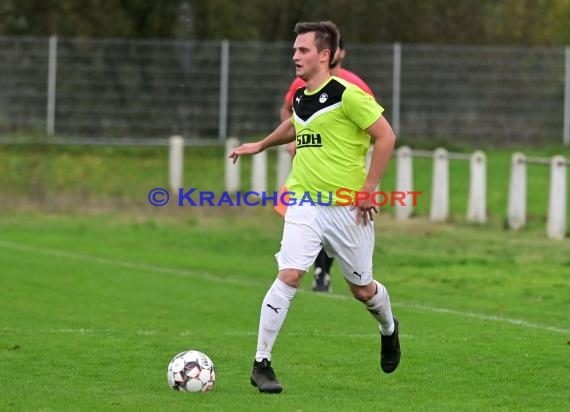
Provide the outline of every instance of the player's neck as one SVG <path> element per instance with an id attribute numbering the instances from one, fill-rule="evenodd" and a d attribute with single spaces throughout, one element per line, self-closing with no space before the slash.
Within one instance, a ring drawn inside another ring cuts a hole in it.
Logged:
<path id="1" fill-rule="evenodd" d="M 331 74 L 327 71 L 323 71 L 318 73 L 313 77 L 311 78 L 306 80 L 306 90 L 310 93 L 317 89 L 326 81 L 331 77 Z"/>

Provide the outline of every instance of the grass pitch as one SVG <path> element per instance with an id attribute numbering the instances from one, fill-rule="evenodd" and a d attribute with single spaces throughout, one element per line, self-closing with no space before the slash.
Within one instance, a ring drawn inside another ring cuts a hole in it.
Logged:
<path id="1" fill-rule="evenodd" d="M 261 395 L 248 383 L 255 346 L 260 304 L 277 271 L 273 256 L 278 249 L 283 221 L 271 211 L 235 209 L 198 216 L 154 212 L 144 217 L 124 214 L 92 215 L 87 214 L 53 215 L 38 213 L 6 213 L 0 216 L 0 278 L 2 286 L 0 305 L 0 410 L 111 410 L 320 411 L 419 410 L 452 411 L 569 410 L 570 312 L 568 241 L 556 242 L 545 239 L 542 227 L 520 233 L 463 225 L 434 225 L 421 219 L 398 225 L 385 215 L 378 220 L 374 273 L 390 290 L 394 312 L 400 317 L 403 357 L 399 369 L 392 375 L 384 375 L 379 368 L 379 340 L 375 322 L 362 305 L 351 298 L 337 268 L 333 266 L 333 294 L 312 294 L 308 275 L 296 297 L 274 350 L 274 367 L 285 389 L 281 395 Z M 172 355 L 189 348 L 203 350 L 217 366 L 217 383 L 210 394 L 175 393 L 166 384 L 166 368 Z"/>

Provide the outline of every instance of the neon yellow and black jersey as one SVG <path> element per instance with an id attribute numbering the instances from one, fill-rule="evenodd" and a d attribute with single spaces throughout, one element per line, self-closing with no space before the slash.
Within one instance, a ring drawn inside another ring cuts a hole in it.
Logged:
<path id="1" fill-rule="evenodd" d="M 323 201 L 327 201 L 331 191 L 333 202 L 337 200 L 345 202 L 346 198 L 338 199 L 335 194 L 338 189 L 346 188 L 356 192 L 361 189 L 366 177 L 365 158 L 371 141 L 365 130 L 380 118 L 384 109 L 369 95 L 356 86 L 337 77 L 332 77 L 314 92 L 308 93 L 305 87 L 298 89 L 294 96 L 292 121 L 296 131 L 296 154 L 293 161 L 293 169 L 287 184 L 288 190 L 295 193 L 295 197 L 300 198 L 305 192 L 309 193 L 312 199 L 316 200 L 319 193 Z"/>

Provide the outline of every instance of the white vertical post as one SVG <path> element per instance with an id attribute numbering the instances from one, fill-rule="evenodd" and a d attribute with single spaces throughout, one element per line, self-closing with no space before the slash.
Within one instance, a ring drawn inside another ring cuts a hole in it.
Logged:
<path id="1" fill-rule="evenodd" d="M 563 141 L 565 146 L 570 146 L 570 47 L 566 47 L 564 50 L 564 115 L 564 122 Z"/>
<path id="2" fill-rule="evenodd" d="M 547 223 L 547 237 L 554 239 L 564 239 L 566 234 L 566 221 L 567 199 L 567 174 L 566 159 L 562 156 L 554 156 L 551 160 L 550 189 L 549 198 L 548 218 Z"/>
<path id="3" fill-rule="evenodd" d="M 226 140 L 225 151 L 225 190 L 230 193 L 234 193 L 240 190 L 241 183 L 240 178 L 240 168 L 241 160 L 238 160 L 234 165 L 232 159 L 228 158 L 229 154 L 240 145 L 239 139 L 232 137 Z"/>
<path id="4" fill-rule="evenodd" d="M 52 35 L 49 39 L 48 71 L 47 86 L 47 98 L 46 121 L 46 131 L 48 135 L 53 135 L 55 132 L 55 106 L 56 102 L 57 58 L 57 45 L 58 41 L 57 36 Z"/>
<path id="5" fill-rule="evenodd" d="M 182 188 L 183 180 L 183 167 L 184 145 L 184 139 L 180 136 L 171 136 L 169 140 L 170 144 L 169 157 L 169 185 L 172 191 L 177 193 L 179 188 Z"/>
<path id="6" fill-rule="evenodd" d="M 410 148 L 406 146 L 402 146 L 397 151 L 396 191 L 406 193 L 413 190 L 413 175 L 412 156 L 412 152 Z M 395 203 L 395 216 L 397 220 L 406 220 L 412 215 L 412 202 L 407 198 L 406 198 L 404 207 L 398 202 Z"/>
<path id="7" fill-rule="evenodd" d="M 470 179 L 469 194 L 467 216 L 467 221 L 478 223 L 486 223 L 486 155 L 481 151 L 475 151 L 470 158 Z"/>
<path id="8" fill-rule="evenodd" d="M 394 43 L 393 54 L 393 84 L 392 107 L 392 128 L 395 134 L 398 135 L 400 131 L 400 101 L 401 73 L 401 43 Z"/>
<path id="9" fill-rule="evenodd" d="M 432 194 L 430 216 L 431 220 L 437 222 L 442 222 L 448 219 L 449 211 L 449 159 L 447 149 L 439 148 L 434 151 L 433 158 Z"/>
<path id="10" fill-rule="evenodd" d="M 260 192 L 265 192 L 267 189 L 267 151 L 262 151 L 252 157 L 251 182 L 251 186 L 253 191 Z"/>
<path id="11" fill-rule="evenodd" d="M 291 169 L 291 156 L 287 150 L 287 145 L 281 145 L 277 147 L 277 190 L 279 190 L 285 183 L 290 173 Z"/>
<path id="12" fill-rule="evenodd" d="M 526 222 L 526 203 L 527 181 L 527 168 L 525 155 L 521 153 L 513 153 L 511 161 L 511 170 L 509 186 L 509 192 L 507 218 L 509 228 L 517 230 L 525 226 Z"/>
<path id="13" fill-rule="evenodd" d="M 229 54 L 230 44 L 228 40 L 222 40 L 221 44 L 220 67 L 220 80 L 219 113 L 219 140 L 222 141 L 226 138 L 227 134 L 228 101 L 229 87 Z"/>

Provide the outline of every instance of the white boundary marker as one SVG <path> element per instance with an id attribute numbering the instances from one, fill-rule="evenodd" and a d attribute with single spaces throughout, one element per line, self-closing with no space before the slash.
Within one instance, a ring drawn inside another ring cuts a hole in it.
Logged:
<path id="1" fill-rule="evenodd" d="M 14 242 L 0 240 L 0 248 L 15 250 L 58 257 L 133 269 L 198 278 L 205 280 L 219 283 L 232 284 L 253 287 L 265 287 L 261 282 L 253 282 L 225 276 L 218 276 L 208 273 L 167 267 L 106 258 L 66 251 L 32 246 Z M 570 334 L 570 329 L 557 327 L 494 315 L 488 315 L 480 313 L 422 305 L 410 302 L 399 302 L 392 305 L 414 310 L 451 315 L 467 318 L 504 323 L 531 329 L 537 329 L 564 334 Z M 310 292 L 314 296 L 344 300 L 353 300 L 349 296 L 334 294 L 317 294 Z M 90 333 L 91 329 L 61 329 L 60 333 L 81 333 Z M 152 335 L 155 331 L 138 331 L 142 334 Z M 11 329 L 0 328 L 0 335 L 4 330 L 8 331 Z M 305 293 L 304 289 L 298 291 Z M 269 282 L 265 286 L 269 286 Z"/>
<path id="2" fill-rule="evenodd" d="M 169 187 L 173 193 L 177 193 L 179 188 L 183 188 L 184 159 L 184 139 L 179 135 L 169 137 Z"/>

